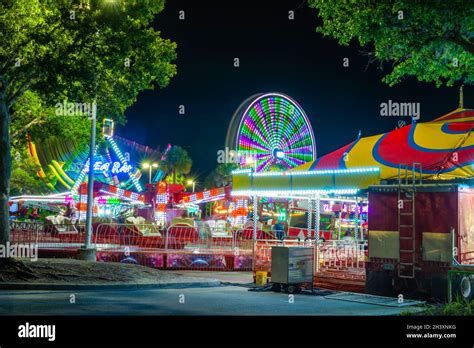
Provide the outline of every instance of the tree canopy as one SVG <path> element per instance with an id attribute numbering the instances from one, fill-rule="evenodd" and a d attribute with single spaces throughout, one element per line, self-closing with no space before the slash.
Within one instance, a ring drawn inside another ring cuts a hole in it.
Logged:
<path id="1" fill-rule="evenodd" d="M 340 0 L 336 1 L 316 0 L 309 0 L 309 6 L 318 10 L 323 23 L 316 31 L 334 38 L 342 45 L 347 45 L 354 39 L 358 40 L 359 44 L 368 48 L 369 62 L 379 61 L 384 67 L 391 66 L 391 70 L 382 80 L 390 85 L 394 85 L 411 76 L 421 81 L 435 83 L 438 87 L 442 85 L 452 86 L 457 81 L 466 84 L 474 84 L 474 2 L 462 0 L 445 1 L 441 0 L 427 1 L 399 0 L 375 1 L 364 1 Z"/>
<path id="2" fill-rule="evenodd" d="M 0 76 L 7 94 L 9 108 L 27 90 L 34 90 L 43 101 L 51 106 L 66 99 L 76 102 L 96 100 L 100 114 L 123 120 L 124 110 L 135 102 L 138 92 L 147 89 L 153 89 L 155 84 L 165 87 L 176 72 L 176 66 L 171 63 L 176 57 L 175 44 L 162 38 L 150 25 L 156 14 L 163 10 L 164 0 L 117 1 L 111 2 L 100 0 L 81 1 L 73 0 L 6 0 L 0 6 L 0 27 L 4 38 L 0 46 Z"/>
<path id="3" fill-rule="evenodd" d="M 168 151 L 165 156 L 161 164 L 162 168 L 168 173 L 172 175 L 172 183 L 177 184 L 177 176 L 187 174 L 191 171 L 192 164 L 192 160 L 186 150 L 179 146 L 172 146 Z"/>
<path id="4" fill-rule="evenodd" d="M 156 87 L 165 87 L 176 73 L 176 67 L 173 63 L 176 57 L 176 44 L 163 38 L 152 26 L 155 16 L 164 9 L 164 0 L 109 1 L 105 0 L 3 0 L 0 4 L 0 31 L 2 35 L 0 42 L 0 243 L 9 239 L 8 200 L 11 170 L 10 137 L 9 126 L 12 122 L 12 136 L 20 135 L 34 120 L 47 118 L 48 127 L 54 127 L 53 123 L 63 121 L 48 119 L 50 115 L 47 109 L 65 101 L 76 103 L 86 103 L 97 102 L 99 116 L 113 118 L 118 121 L 124 121 L 124 111 L 134 103 L 139 92 Z M 21 98 L 30 98 L 30 103 L 24 99 L 25 104 L 21 105 Z"/>
<path id="5" fill-rule="evenodd" d="M 215 187 L 219 187 L 226 186 L 230 184 L 232 180 L 232 171 L 238 168 L 238 164 L 234 163 L 224 163 L 217 165 L 217 167 L 209 173 L 204 182 L 205 188 L 209 189 Z"/>

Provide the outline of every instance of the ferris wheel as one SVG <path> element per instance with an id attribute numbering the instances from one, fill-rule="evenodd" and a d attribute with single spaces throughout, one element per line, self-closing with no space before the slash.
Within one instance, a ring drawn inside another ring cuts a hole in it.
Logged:
<path id="1" fill-rule="evenodd" d="M 239 163 L 243 167 L 253 167 L 256 171 L 283 170 L 295 167 L 316 159 L 316 145 L 312 128 L 308 118 L 299 104 L 289 96 L 279 93 L 265 93 L 252 96 L 243 102 L 234 114 L 227 133 L 226 146 L 237 153 L 241 159 Z"/>

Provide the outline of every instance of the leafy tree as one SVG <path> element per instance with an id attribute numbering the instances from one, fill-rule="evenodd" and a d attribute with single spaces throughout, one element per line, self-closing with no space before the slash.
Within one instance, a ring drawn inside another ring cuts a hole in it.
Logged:
<path id="1" fill-rule="evenodd" d="M 209 189 L 218 185 L 215 184 L 215 170 L 212 170 L 205 178 L 203 184 L 204 189 Z"/>
<path id="2" fill-rule="evenodd" d="M 176 57 L 176 44 L 164 39 L 150 26 L 156 15 L 164 9 L 164 0 L 107 1 L 103 0 L 3 0 L 0 4 L 0 29 L 2 36 L 0 43 L 0 244 L 9 241 L 8 198 L 11 170 L 10 140 L 9 125 L 14 122 L 16 103 L 28 91 L 35 93 L 44 105 L 53 106 L 66 100 L 77 103 L 97 102 L 99 116 L 106 116 L 123 122 L 125 110 L 134 103 L 139 92 L 156 86 L 165 87 L 177 71 L 172 62 Z"/>
<path id="3" fill-rule="evenodd" d="M 75 144 L 80 147 L 87 147 L 90 137 L 90 120 L 85 117 L 77 117 L 57 116 L 54 108 L 44 104 L 38 94 L 28 89 L 16 103 L 11 116 L 10 131 L 12 153 L 15 159 L 12 164 L 12 173 L 10 187 L 10 195 L 47 193 L 45 182 L 36 174 L 39 168 L 29 156 L 27 139 L 29 134 L 33 142 L 37 144 L 51 137 L 55 137 L 59 139 L 74 139 Z"/>
<path id="4" fill-rule="evenodd" d="M 395 0 L 358 2 L 350 0 L 327 1 L 323 0 L 309 0 L 309 6 L 318 10 L 324 24 L 316 30 L 324 35 L 333 37 L 342 45 L 348 45 L 352 39 L 357 39 L 361 46 L 368 46 L 372 51 L 368 53 L 370 62 L 378 61 L 382 66 L 389 62 L 393 68 L 382 80 L 392 86 L 410 76 L 416 77 L 419 81 L 432 82 L 439 86 L 444 85 L 451 86 L 457 81 L 467 84 L 473 84 L 474 77 L 474 2 L 462 0 L 445 1 L 441 0 L 429 1 Z"/>
<path id="5" fill-rule="evenodd" d="M 231 172 L 239 167 L 236 163 L 224 163 L 218 165 L 206 178 L 203 185 L 207 188 L 218 187 L 226 186 L 230 184 L 232 180 L 232 176 Z"/>
<path id="6" fill-rule="evenodd" d="M 162 162 L 162 168 L 172 176 L 172 183 L 175 184 L 177 183 L 177 175 L 189 174 L 192 166 L 192 160 L 189 156 L 188 152 L 180 146 L 172 146 L 166 154 L 166 155 Z"/>
<path id="7" fill-rule="evenodd" d="M 26 151 L 19 152 L 15 151 L 13 156 L 14 160 L 12 164 L 12 175 L 10 185 L 10 195 L 12 196 L 30 194 L 41 194 L 50 191 L 45 182 L 40 179 L 37 174 L 39 168 L 29 156 Z"/>
<path id="8" fill-rule="evenodd" d="M 54 108 L 44 104 L 37 93 L 28 90 L 16 103 L 11 117 L 10 130 L 11 143 L 14 150 L 23 152 L 27 143 L 28 133 L 34 142 L 44 140 L 52 136 L 65 139 L 74 139 L 78 145 L 87 145 L 90 138 L 90 120 L 86 117 L 73 117 L 56 115 Z"/>

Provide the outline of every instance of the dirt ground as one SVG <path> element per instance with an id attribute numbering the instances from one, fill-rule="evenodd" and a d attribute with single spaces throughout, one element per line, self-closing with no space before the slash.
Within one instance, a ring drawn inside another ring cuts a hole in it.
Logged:
<path id="1" fill-rule="evenodd" d="M 138 265 L 118 263 L 102 263 L 88 262 L 71 259 L 39 259 L 35 261 L 24 259 L 14 259 L 9 262 L 0 261 L 0 282 L 54 283 L 76 283 L 81 284 L 96 283 L 101 284 L 125 282 L 134 283 L 158 283 L 181 282 L 187 282 L 200 279 L 167 271 L 163 271 Z"/>

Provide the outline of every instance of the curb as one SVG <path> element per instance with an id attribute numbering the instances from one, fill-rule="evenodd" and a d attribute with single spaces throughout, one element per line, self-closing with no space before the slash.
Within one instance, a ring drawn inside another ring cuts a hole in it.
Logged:
<path id="1" fill-rule="evenodd" d="M 37 283 L 14 283 L 12 282 L 0 283 L 0 290 L 126 290 L 149 289 L 176 289 L 187 288 L 210 287 L 216 287 L 221 286 L 221 282 L 218 280 L 209 280 L 207 281 L 186 282 L 170 283 L 145 283 L 141 284 L 137 283 L 127 283 L 105 284 L 81 284 Z"/>

